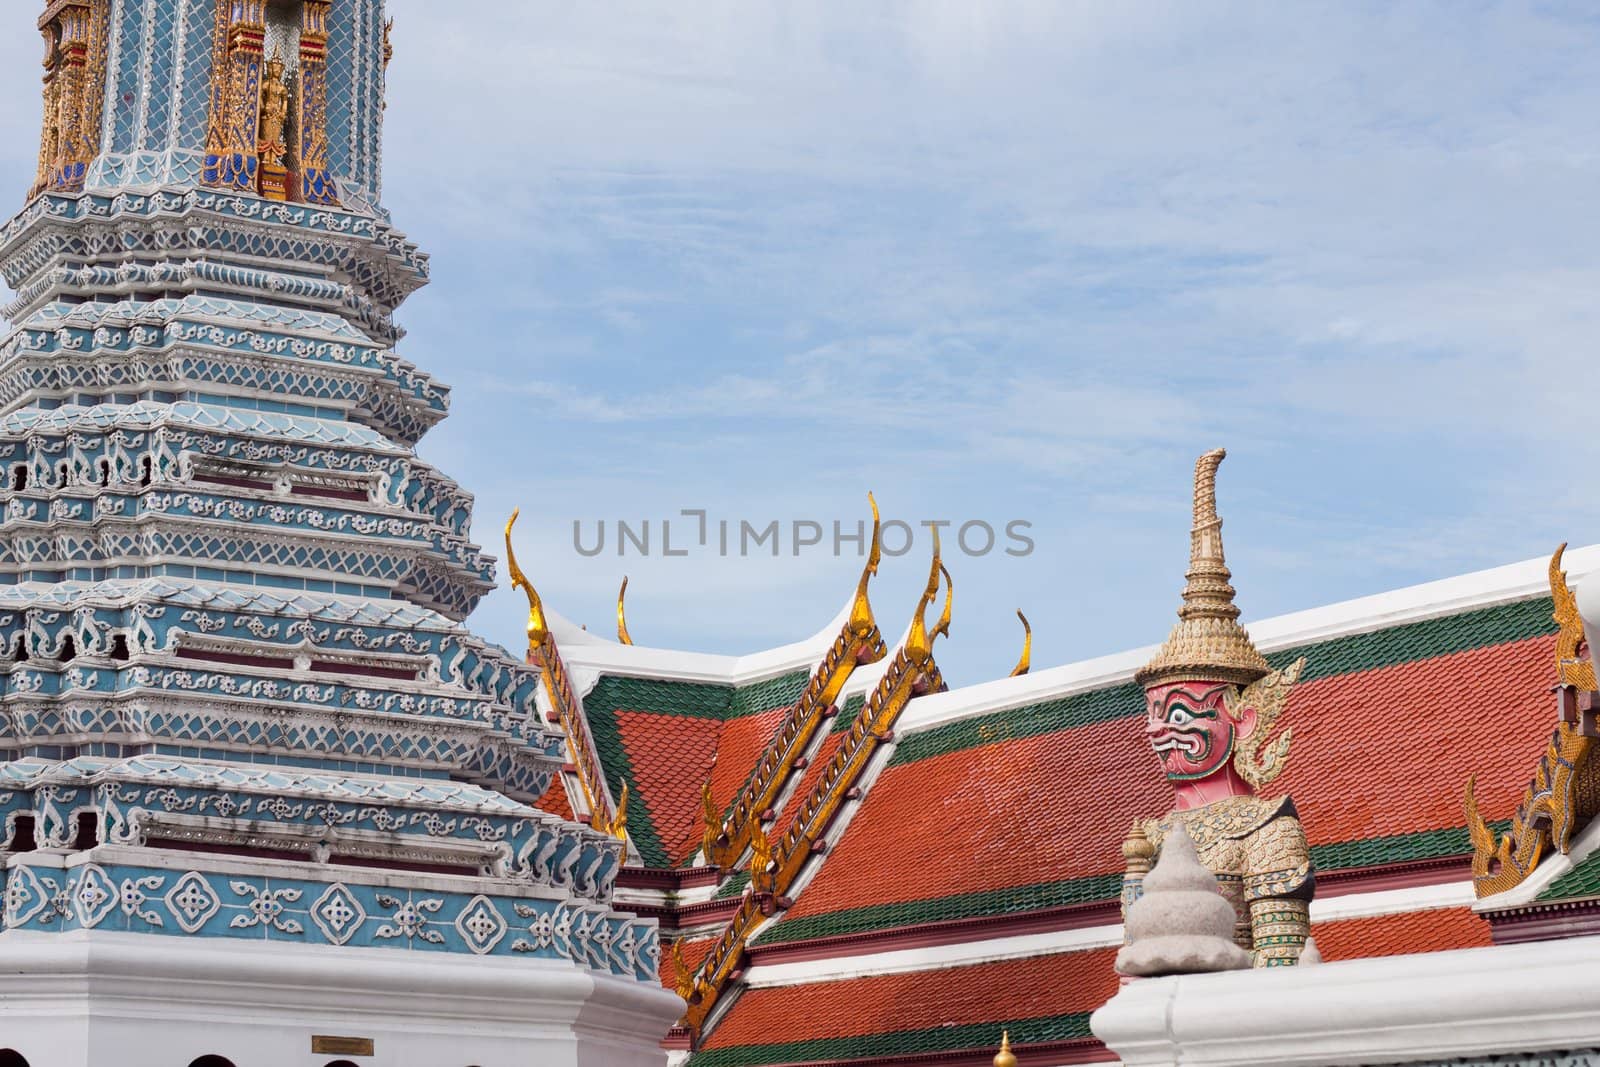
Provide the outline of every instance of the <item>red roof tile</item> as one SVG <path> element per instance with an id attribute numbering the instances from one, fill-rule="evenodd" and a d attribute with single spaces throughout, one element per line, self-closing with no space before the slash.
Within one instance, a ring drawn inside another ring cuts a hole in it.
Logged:
<path id="1" fill-rule="evenodd" d="M 1296 687 L 1282 721 L 1295 730 L 1289 767 L 1272 789 L 1293 795 L 1313 845 L 1464 825 L 1463 794 L 1467 777 L 1477 774 L 1479 803 L 1490 819 L 1508 817 L 1526 787 L 1554 725 L 1554 636 L 1542 636 L 1393 667 L 1326 678 Z"/>
<path id="2" fill-rule="evenodd" d="M 538 809 L 548 812 L 568 821 L 573 821 L 575 817 L 566 790 L 562 776 L 558 774 L 553 776 L 549 787 L 534 805 Z"/>
<path id="3" fill-rule="evenodd" d="M 1316 923 L 1311 933 L 1325 961 L 1357 959 L 1485 946 L 1491 944 L 1489 923 L 1464 906 L 1419 912 Z"/>
<path id="4" fill-rule="evenodd" d="M 632 772 L 632 789 L 644 800 L 661 843 L 674 867 L 684 862 L 700 847 L 703 823 L 701 789 L 711 771 L 718 735 L 722 728 L 721 721 L 709 717 L 661 715 L 618 710 L 615 719 Z"/>
<path id="5" fill-rule="evenodd" d="M 724 723 L 717 750 L 716 764 L 711 776 L 713 799 L 721 812 L 732 803 L 736 793 L 744 786 L 766 746 L 782 723 L 789 707 L 780 707 L 731 719 Z"/>
<path id="6" fill-rule="evenodd" d="M 1113 873 L 1121 869 L 1120 845 L 1133 819 L 1168 811 L 1172 797 L 1135 717 L 1122 717 L 1059 731 L 940 754 L 887 768 L 843 837 L 785 918 Z M 1295 730 L 1289 769 L 1271 790 L 1293 795 L 1313 846 L 1463 826 L 1462 793 L 1468 774 L 1478 774 L 1480 805 L 1491 818 L 1507 816 L 1521 795 L 1552 726 L 1553 636 L 1542 636 L 1414 662 L 1309 681 L 1296 688 L 1282 722 Z M 892 857 L 894 877 L 883 877 L 885 857 Z"/>
<path id="7" fill-rule="evenodd" d="M 1142 734 L 1124 719 L 942 755 L 885 770 L 872 788 L 845 835 L 787 916 L 798 917 L 868 904 L 907 901 L 1120 871 L 1120 845 L 1136 816 L 1156 814 L 1171 798 Z M 894 877 L 884 877 L 884 862 L 892 862 Z"/>

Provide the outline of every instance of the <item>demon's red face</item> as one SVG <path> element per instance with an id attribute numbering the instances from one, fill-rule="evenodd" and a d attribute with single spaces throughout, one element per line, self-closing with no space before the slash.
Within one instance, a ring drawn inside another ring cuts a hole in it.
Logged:
<path id="1" fill-rule="evenodd" d="M 1147 735 L 1170 780 L 1187 781 L 1205 778 L 1223 769 L 1232 757 L 1237 738 L 1248 735 L 1255 722 L 1253 713 L 1247 710 L 1241 720 L 1236 721 L 1225 708 L 1225 695 L 1230 687 L 1226 683 L 1206 682 L 1176 682 L 1153 686 L 1147 690 Z"/>

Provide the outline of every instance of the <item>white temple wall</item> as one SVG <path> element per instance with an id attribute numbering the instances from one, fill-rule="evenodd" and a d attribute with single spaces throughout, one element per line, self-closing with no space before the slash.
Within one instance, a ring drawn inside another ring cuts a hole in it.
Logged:
<path id="1" fill-rule="evenodd" d="M 1092 1017 L 1093 1032 L 1129 1066 L 1332 1067 L 1339 1065 L 1437 1064 L 1448 1061 L 1523 1064 L 1591 1063 L 1600 1044 L 1600 1001 L 1593 982 L 1600 971 L 1600 936 L 1328 963 L 1310 966 L 1143 979 L 1129 983 Z M 1571 1055 L 1521 1056 L 1546 1051 Z"/>
<path id="2" fill-rule="evenodd" d="M 237 1067 L 319 1067 L 343 1061 L 366 1067 L 659 1067 L 666 1061 L 658 1042 L 683 1010 L 679 998 L 657 986 L 590 974 L 560 961 L 456 958 L 444 953 L 319 948 L 243 942 L 161 944 L 156 938 L 93 931 L 52 935 L 9 932 L 0 936 L 0 1046 L 15 1049 L 34 1067 L 186 1067 L 204 1055 L 220 1055 Z M 373 1055 L 311 1051 L 316 1035 L 373 1040 Z"/>

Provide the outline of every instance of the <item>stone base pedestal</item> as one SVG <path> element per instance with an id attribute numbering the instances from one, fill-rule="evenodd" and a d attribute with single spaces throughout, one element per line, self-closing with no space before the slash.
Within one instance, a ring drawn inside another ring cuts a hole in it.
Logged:
<path id="1" fill-rule="evenodd" d="M 262 163 L 260 167 L 260 193 L 264 198 L 279 201 L 288 201 L 291 186 L 291 174 L 286 168 L 274 164 Z"/>

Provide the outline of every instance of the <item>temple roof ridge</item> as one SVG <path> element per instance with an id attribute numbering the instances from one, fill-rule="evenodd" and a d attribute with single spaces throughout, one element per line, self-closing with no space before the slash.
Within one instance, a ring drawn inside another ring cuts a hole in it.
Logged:
<path id="1" fill-rule="evenodd" d="M 1477 608 L 1548 595 L 1548 557 L 1531 559 L 1262 619 L 1246 624 L 1252 639 L 1265 654 L 1335 637 L 1354 635 L 1455 614 Z M 1151 645 L 1042 669 L 1024 676 L 1003 678 L 930 694 L 911 703 L 901 720 L 900 731 L 911 732 L 1047 699 L 1056 699 L 1132 680 L 1135 673 L 1160 647 Z M 1600 543 L 1567 551 L 1565 563 L 1572 581 L 1600 569 Z"/>
<path id="2" fill-rule="evenodd" d="M 685 651 L 636 644 L 628 646 L 582 627 L 546 607 L 546 616 L 569 667 L 585 676 L 597 674 L 739 686 L 761 681 L 795 670 L 810 670 L 829 647 L 848 620 L 854 596 L 821 628 L 801 640 L 750 653 L 736 655 Z"/>

